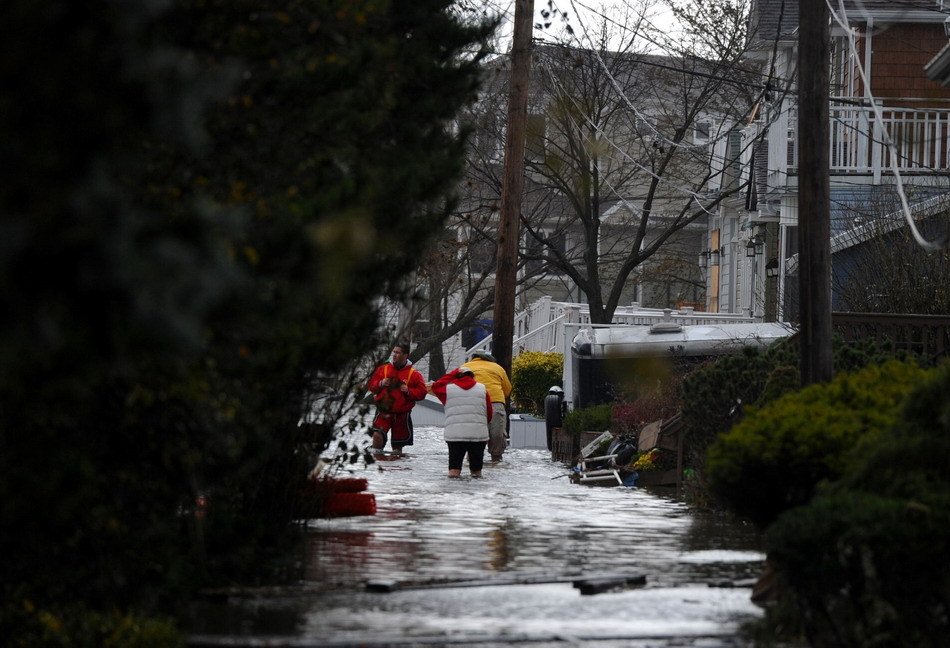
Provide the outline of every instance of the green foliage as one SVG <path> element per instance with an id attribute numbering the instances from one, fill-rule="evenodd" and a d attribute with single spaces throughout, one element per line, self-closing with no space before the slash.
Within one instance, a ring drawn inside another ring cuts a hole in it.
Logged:
<path id="1" fill-rule="evenodd" d="M 751 408 L 747 417 L 709 447 L 707 459 L 707 472 L 711 491 L 737 513 L 765 526 L 784 510 L 809 502 L 820 482 L 842 476 L 856 446 L 875 439 L 895 421 L 901 401 L 925 373 L 916 363 L 892 361 L 881 365 L 874 365 L 852 374 L 839 374 L 831 383 L 812 385 L 798 392 L 789 394 L 759 409 Z"/>
<path id="2" fill-rule="evenodd" d="M 524 351 L 512 362 L 512 399 L 516 402 L 519 409 L 543 415 L 543 406 L 544 400 L 552 386 L 562 386 L 563 366 L 563 355 L 555 352 L 546 352 Z"/>
<path id="3" fill-rule="evenodd" d="M 184 648 L 185 638 L 171 620 L 145 618 L 113 612 L 104 613 L 91 610 L 81 604 L 71 604 L 57 611 L 36 607 L 29 599 L 11 599 L 5 601 L 0 610 L 0 635 L 6 639 L 4 645 L 13 648 Z"/>
<path id="4" fill-rule="evenodd" d="M 575 437 L 584 431 L 607 431 L 611 424 L 611 415 L 615 404 L 607 403 L 574 410 L 565 415 L 563 422 L 564 430 Z"/>
<path id="5" fill-rule="evenodd" d="M 841 479 L 836 488 L 844 490 L 861 490 L 910 499 L 925 497 L 937 488 L 947 488 L 948 481 L 946 456 L 950 453 L 950 398 L 950 363 L 945 362 L 939 368 L 930 372 L 926 381 L 916 387 L 904 402 L 892 432 L 867 449 L 859 462 Z"/>
<path id="6" fill-rule="evenodd" d="M 772 370 L 777 366 L 792 363 L 797 364 L 790 345 L 779 342 L 764 353 L 753 347 L 746 347 L 740 354 L 725 356 L 696 368 L 684 378 L 682 390 L 683 396 L 684 447 L 688 449 L 687 464 L 698 468 L 702 468 L 708 445 L 741 418 L 744 406 L 758 400 Z"/>
<path id="7" fill-rule="evenodd" d="M 330 443 L 299 424 L 315 376 L 335 374 L 376 345 L 378 317 L 372 306 L 380 295 L 402 296 L 419 251 L 444 220 L 462 164 L 466 136 L 451 126 L 453 117 L 477 90 L 479 61 L 490 25 L 461 25 L 447 0 L 326 2 L 210 1 L 53 3 L 50 7 L 12 0 L 3 3 L 5 93 L 0 102 L 0 149 L 11 170 L 0 187 L 0 279 L 7 313 L 0 337 L 0 553 L 6 556 L 0 586 L 43 609 L 80 599 L 96 610 L 178 611 L 195 587 L 205 583 L 254 582 L 292 575 L 300 484 L 310 466 L 305 449 Z M 198 494 L 211 502 L 206 516 L 194 514 Z"/>
<path id="8" fill-rule="evenodd" d="M 811 505 L 788 512 L 770 530 L 768 544 L 773 562 L 779 566 L 782 597 L 780 602 L 785 616 L 798 620 L 811 645 L 862 646 L 944 646 L 947 640 L 950 580 L 946 557 L 950 547 L 950 495 L 945 486 L 939 497 L 930 497 L 928 505 L 856 491 L 820 498 Z"/>
<path id="9" fill-rule="evenodd" d="M 687 465 L 702 470 L 705 462 L 706 450 L 713 441 L 741 420 L 747 406 L 754 404 L 762 406 L 781 395 L 797 389 L 800 384 L 798 337 L 794 337 L 777 342 L 763 352 L 751 347 L 743 349 L 741 354 L 721 357 L 698 367 L 687 375 L 683 383 L 683 417 Z M 866 366 L 907 357 L 886 345 L 878 345 L 872 340 L 861 340 L 847 343 L 837 335 L 833 341 L 833 362 L 836 373 L 853 372 Z"/>
<path id="10" fill-rule="evenodd" d="M 756 406 L 760 407 L 772 401 L 776 400 L 783 395 L 797 391 L 801 388 L 801 375 L 800 371 L 797 367 L 788 365 L 783 365 L 774 368 L 769 374 L 761 394 L 756 402 Z"/>
<path id="11" fill-rule="evenodd" d="M 838 481 L 823 489 L 810 504 L 785 512 L 767 532 L 768 551 L 780 575 L 782 594 L 775 616 L 795 619 L 813 645 L 896 646 L 944 646 L 950 626 L 950 563 L 945 559 L 950 551 L 950 480 L 946 468 L 950 461 L 950 367 L 946 363 L 909 394 L 888 433 L 865 445 Z"/>

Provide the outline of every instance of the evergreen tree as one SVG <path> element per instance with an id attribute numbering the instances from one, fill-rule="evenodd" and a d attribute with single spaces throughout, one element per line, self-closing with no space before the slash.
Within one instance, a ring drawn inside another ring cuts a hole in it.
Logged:
<path id="1" fill-rule="evenodd" d="M 372 305 L 380 294 L 396 295 L 449 207 L 448 196 L 460 169 L 465 136 L 452 128 L 452 116 L 476 92 L 476 69 L 490 24 L 463 25 L 444 0 L 403 3 L 370 0 L 86 2 L 9 0 L 0 11 L 5 91 L 0 101 L 0 150 L 10 170 L 0 188 L 0 276 L 7 305 L 0 341 L 0 548 L 7 557 L 2 574 L 5 601 L 53 607 L 79 599 L 94 607 L 168 611 L 198 584 L 253 576 L 244 568 L 284 549 L 306 465 L 301 445 L 312 441 L 297 426 L 313 376 L 335 371 L 372 347 L 377 321 Z M 208 512 L 194 510 L 199 493 L 211 499 Z"/>

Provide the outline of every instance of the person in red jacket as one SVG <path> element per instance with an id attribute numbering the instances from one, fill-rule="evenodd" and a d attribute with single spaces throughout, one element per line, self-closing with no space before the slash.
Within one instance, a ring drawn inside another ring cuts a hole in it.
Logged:
<path id="1" fill-rule="evenodd" d="M 372 427 L 373 438 L 372 447 L 377 450 L 382 450 L 386 446 L 388 432 L 392 432 L 391 443 L 393 451 L 399 453 L 405 446 L 413 444 L 413 433 L 410 413 L 416 402 L 426 397 L 427 389 L 424 378 L 413 367 L 408 358 L 409 352 L 409 345 L 405 343 L 397 343 L 392 350 L 392 361 L 377 368 L 371 376 L 367 387 L 373 395 L 377 408 L 377 414 Z"/>

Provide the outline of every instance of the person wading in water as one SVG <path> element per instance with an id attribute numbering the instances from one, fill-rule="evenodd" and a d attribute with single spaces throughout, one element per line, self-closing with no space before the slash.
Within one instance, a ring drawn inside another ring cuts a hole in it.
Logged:
<path id="1" fill-rule="evenodd" d="M 413 445 L 413 432 L 410 414 L 416 402 L 425 398 L 427 391 L 425 380 L 414 368 L 408 359 L 409 345 L 405 343 L 397 343 L 392 350 L 392 361 L 377 368 L 372 375 L 368 383 L 368 389 L 373 394 L 378 413 L 372 425 L 372 448 L 381 452 L 385 447 L 387 440 L 387 433 L 391 432 L 391 447 L 394 452 L 401 453 L 404 446 Z"/>

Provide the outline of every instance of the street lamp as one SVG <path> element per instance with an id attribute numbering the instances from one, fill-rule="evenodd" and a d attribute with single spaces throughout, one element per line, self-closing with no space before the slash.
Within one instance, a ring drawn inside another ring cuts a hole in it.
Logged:
<path id="1" fill-rule="evenodd" d="M 779 267 L 777 258 L 772 258 L 767 264 L 765 270 L 767 277 L 777 277 L 779 274 Z"/>
<path id="2" fill-rule="evenodd" d="M 715 267 L 720 265 L 720 261 L 721 253 L 720 249 L 716 249 L 709 252 L 710 260 L 710 264 Z"/>
<path id="3" fill-rule="evenodd" d="M 708 265 L 709 257 L 709 251 L 707 250 L 699 253 L 699 266 L 701 270 L 706 270 Z"/>

